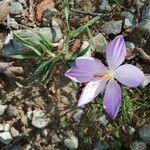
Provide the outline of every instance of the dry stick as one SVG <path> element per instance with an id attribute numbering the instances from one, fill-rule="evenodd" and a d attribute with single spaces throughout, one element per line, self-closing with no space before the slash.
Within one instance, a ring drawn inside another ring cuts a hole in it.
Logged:
<path id="1" fill-rule="evenodd" d="M 88 15 L 93 16 L 109 16 L 113 14 L 111 13 L 106 14 L 100 13 L 96 13 L 84 11 L 78 10 L 71 8 L 71 11 L 73 11 L 77 13 Z"/>
<path id="2" fill-rule="evenodd" d="M 32 20 L 33 22 L 34 17 L 34 13 L 33 6 L 34 0 L 29 0 L 29 16 L 30 20 Z"/>
<path id="3" fill-rule="evenodd" d="M 150 63 L 150 57 L 144 50 L 140 48 L 136 48 L 136 50 L 140 55 L 138 56 L 146 62 Z"/>

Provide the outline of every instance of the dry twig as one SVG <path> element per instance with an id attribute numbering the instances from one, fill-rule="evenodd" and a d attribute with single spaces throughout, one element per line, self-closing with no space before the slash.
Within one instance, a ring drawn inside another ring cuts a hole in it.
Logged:
<path id="1" fill-rule="evenodd" d="M 150 57 L 144 50 L 140 48 L 136 48 L 136 50 L 138 53 L 140 58 L 144 60 L 146 62 L 150 63 Z"/>

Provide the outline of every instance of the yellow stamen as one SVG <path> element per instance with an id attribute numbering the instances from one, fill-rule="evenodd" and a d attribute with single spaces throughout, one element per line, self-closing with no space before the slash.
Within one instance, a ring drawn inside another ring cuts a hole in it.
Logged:
<path id="1" fill-rule="evenodd" d="M 97 78 L 108 78 L 112 77 L 112 74 L 110 73 L 105 73 L 101 74 L 95 74 L 94 77 Z"/>

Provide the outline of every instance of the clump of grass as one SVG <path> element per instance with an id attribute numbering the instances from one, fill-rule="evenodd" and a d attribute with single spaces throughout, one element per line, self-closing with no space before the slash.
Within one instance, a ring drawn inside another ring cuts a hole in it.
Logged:
<path id="1" fill-rule="evenodd" d="M 64 42 L 64 45 L 62 51 L 59 51 L 55 50 L 54 44 L 49 41 L 48 38 L 41 34 L 41 33 L 33 31 L 36 35 L 37 39 L 34 41 L 32 41 L 29 39 L 22 38 L 20 35 L 14 34 L 14 35 L 18 42 L 31 51 L 29 53 L 23 54 L 20 53 L 20 54 L 10 56 L 13 58 L 20 59 L 27 59 L 36 60 L 38 65 L 34 73 L 33 72 L 34 77 L 41 77 L 43 81 L 47 78 L 50 73 L 51 71 L 52 73 L 53 68 L 58 62 L 62 62 L 66 68 L 70 67 L 75 59 L 80 56 L 82 56 L 88 51 L 89 47 L 85 48 L 86 49 L 81 49 L 74 53 L 73 53 L 69 51 L 70 41 L 72 41 L 73 38 L 80 34 L 90 26 L 94 24 L 98 19 L 99 21 L 100 17 L 94 17 L 93 19 L 89 20 L 86 24 L 79 27 L 80 28 L 74 29 L 69 31 Z M 67 0 L 66 3 L 68 3 Z"/>
<path id="2" fill-rule="evenodd" d="M 139 108 L 141 107 L 140 98 L 134 97 L 133 96 L 134 91 L 128 89 L 124 87 L 122 89 L 122 103 L 120 109 L 119 114 L 115 122 L 115 119 L 113 122 L 115 126 L 118 124 L 118 126 L 123 125 L 125 128 L 125 126 L 129 126 L 132 122 L 132 118 L 133 120 L 136 116 L 135 111 Z M 90 118 L 94 119 L 96 123 L 98 117 L 104 115 L 104 114 L 106 115 L 108 120 L 112 123 L 112 121 L 109 116 L 105 113 L 103 106 L 102 98 L 100 98 L 98 97 L 87 109 L 87 114 L 89 117 Z M 138 90 L 138 93 L 141 94 L 141 90 Z M 145 106 L 144 103 L 143 105 Z M 148 107 L 147 105 L 146 107 Z"/>

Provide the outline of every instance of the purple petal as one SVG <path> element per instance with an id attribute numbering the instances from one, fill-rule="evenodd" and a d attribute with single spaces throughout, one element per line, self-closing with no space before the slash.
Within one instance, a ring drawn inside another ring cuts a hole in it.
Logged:
<path id="1" fill-rule="evenodd" d="M 125 85 L 129 87 L 134 87 L 138 86 L 143 83 L 144 79 L 144 75 L 142 71 L 137 67 L 133 66 L 134 65 L 124 64 L 126 65 L 122 65 L 117 68 L 115 72 L 115 78 L 120 82 Z"/>
<path id="2" fill-rule="evenodd" d="M 117 36 L 114 40 L 109 43 L 106 49 L 106 57 L 108 65 L 110 69 L 114 69 L 118 67 L 118 66 L 122 64 L 125 59 L 126 53 L 126 48 L 124 39 L 123 35 L 118 35 L 120 36 Z"/>
<path id="3" fill-rule="evenodd" d="M 121 89 L 118 83 L 114 80 L 110 80 L 106 88 L 106 89 L 103 102 L 103 106 L 105 110 L 111 117 L 111 118 L 115 119 L 118 113 L 121 103 Z"/>
<path id="4" fill-rule="evenodd" d="M 105 87 L 107 82 L 109 79 L 103 79 L 103 78 L 99 80 L 94 80 L 89 82 L 85 87 L 83 90 L 79 100 L 78 105 L 79 106 L 86 104 L 93 100 L 94 100 L 94 99 L 99 93 L 103 91 Z"/>
<path id="5" fill-rule="evenodd" d="M 73 80 L 77 82 L 83 83 L 84 82 L 88 82 L 93 79 L 94 79 L 94 75 L 98 73 L 103 73 L 107 70 L 106 68 L 100 60 L 90 57 L 78 57 L 75 62 L 75 66 L 74 66 L 69 70 L 65 73 L 66 76 Z"/>

